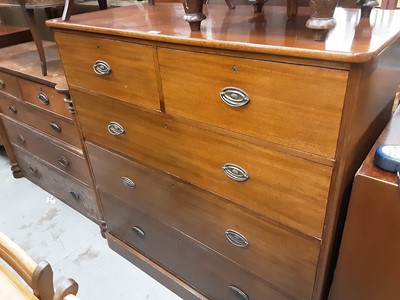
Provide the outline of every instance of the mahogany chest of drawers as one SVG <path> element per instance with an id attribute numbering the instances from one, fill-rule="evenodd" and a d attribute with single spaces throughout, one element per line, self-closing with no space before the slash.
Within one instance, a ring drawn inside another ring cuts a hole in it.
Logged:
<path id="1" fill-rule="evenodd" d="M 153 7 L 139 5 L 72 17 L 68 23 L 57 20 L 47 22 L 53 29 L 88 153 L 107 226 L 107 238 L 110 246 L 186 299 L 246 300 L 281 299 L 321 299 L 328 293 L 340 207 L 345 201 L 354 173 L 390 116 L 392 102 L 399 83 L 399 69 L 395 67 L 400 56 L 398 20 L 383 30 L 380 25 L 358 20 L 356 11 L 339 9 L 335 18 L 343 18 L 346 29 L 331 32 L 326 43 L 314 42 L 311 33 L 303 28 L 308 15 L 301 13 L 294 23 L 286 22 L 284 8 L 269 7 L 265 14 L 267 21 L 260 25 L 261 20 L 248 21 L 252 15 L 251 7 L 242 6 L 231 12 L 223 5 L 211 5 L 202 32 L 192 33 L 178 17 L 183 9 L 180 4 L 158 4 Z M 376 11 L 372 15 L 379 20 L 389 18 L 388 12 Z M 382 39 L 376 42 L 372 37 L 379 33 Z"/>
<path id="2" fill-rule="evenodd" d="M 7 153 L 10 159 L 14 176 L 19 177 L 24 176 L 50 193 L 99 224 L 101 219 L 97 204 L 90 172 L 83 152 L 81 138 L 75 122 L 74 109 L 68 95 L 68 91 L 55 45 L 46 45 L 47 54 L 52 62 L 49 75 L 45 77 L 41 76 L 39 63 L 32 42 L 1 49 L 0 72 L 0 127 Z M 61 90 L 64 94 L 57 92 L 55 88 Z"/>

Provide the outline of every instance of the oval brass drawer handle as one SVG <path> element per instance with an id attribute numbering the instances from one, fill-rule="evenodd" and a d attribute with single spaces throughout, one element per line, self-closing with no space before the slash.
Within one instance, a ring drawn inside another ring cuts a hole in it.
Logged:
<path id="1" fill-rule="evenodd" d="M 238 298 L 236 299 L 245 300 L 249 300 L 249 296 L 243 291 L 237 287 L 233 285 L 229 285 L 228 290 Z"/>
<path id="2" fill-rule="evenodd" d="M 61 156 L 58 160 L 59 164 L 63 167 L 65 167 L 65 168 L 69 166 L 70 164 L 68 160 L 65 156 Z"/>
<path id="3" fill-rule="evenodd" d="M 115 135 L 121 135 L 125 133 L 123 126 L 116 122 L 113 121 L 109 123 L 107 128 L 110 134 Z"/>
<path id="4" fill-rule="evenodd" d="M 62 128 L 57 124 L 55 122 L 51 122 L 50 125 L 51 128 L 58 133 L 61 133 L 62 132 Z"/>
<path id="5" fill-rule="evenodd" d="M 26 142 L 26 141 L 23 135 L 21 134 L 20 133 L 17 137 L 17 141 L 18 140 L 20 144 L 25 144 Z"/>
<path id="6" fill-rule="evenodd" d="M 80 200 L 80 196 L 76 190 L 72 189 L 71 190 L 70 188 L 69 193 L 72 197 L 74 200 L 78 201 Z"/>
<path id="7" fill-rule="evenodd" d="M 131 179 L 127 177 L 123 176 L 120 180 L 123 185 L 129 188 L 134 188 L 136 184 Z"/>
<path id="8" fill-rule="evenodd" d="M 106 62 L 101 60 L 97 60 L 93 66 L 93 71 L 94 69 L 95 74 L 102 76 L 104 75 L 108 75 L 111 73 L 111 69 L 109 64 Z"/>
<path id="9" fill-rule="evenodd" d="M 50 103 L 50 101 L 46 94 L 42 92 L 41 91 L 38 95 L 38 98 L 41 103 L 45 105 L 49 105 Z"/>
<path id="10" fill-rule="evenodd" d="M 249 177 L 246 171 L 241 167 L 237 165 L 231 163 L 227 163 L 222 167 L 224 174 L 233 180 L 239 182 L 243 182 L 249 179 Z"/>
<path id="11" fill-rule="evenodd" d="M 14 114 L 18 114 L 16 113 L 18 112 L 15 106 L 13 105 L 9 105 L 8 108 L 8 110 Z"/>
<path id="12" fill-rule="evenodd" d="M 225 87 L 220 93 L 220 97 L 222 101 L 226 104 L 231 107 L 241 107 L 246 105 L 249 103 L 250 99 L 247 93 L 240 89 L 235 87 Z"/>
<path id="13" fill-rule="evenodd" d="M 1 78 L 0 81 L 0 89 L 4 89 L 6 85 L 5 84 L 3 80 Z"/>
<path id="14" fill-rule="evenodd" d="M 29 166 L 28 169 L 29 173 L 33 174 L 37 173 L 37 169 L 35 167 L 31 166 Z"/>
<path id="15" fill-rule="evenodd" d="M 146 236 L 144 231 L 139 227 L 137 226 L 133 226 L 132 229 L 135 234 L 141 238 L 145 238 L 145 236 Z"/>
<path id="16" fill-rule="evenodd" d="M 225 232 L 225 234 L 228 240 L 235 246 L 243 248 L 249 246 L 249 243 L 246 237 L 242 234 L 236 231 L 231 229 L 227 229 Z"/>

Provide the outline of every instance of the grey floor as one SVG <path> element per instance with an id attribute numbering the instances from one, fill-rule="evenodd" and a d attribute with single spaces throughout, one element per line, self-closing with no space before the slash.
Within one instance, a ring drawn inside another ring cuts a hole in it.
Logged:
<path id="1" fill-rule="evenodd" d="M 0 230 L 21 246 L 35 261 L 45 259 L 52 265 L 56 284 L 68 277 L 75 279 L 80 285 L 78 295 L 81 300 L 126 300 L 152 300 L 156 299 L 169 300 L 181 299 L 130 263 L 108 248 L 106 241 L 101 237 L 98 226 L 40 188 L 36 186 L 24 178 L 20 179 L 13 179 L 4 150 L 0 146 Z"/>

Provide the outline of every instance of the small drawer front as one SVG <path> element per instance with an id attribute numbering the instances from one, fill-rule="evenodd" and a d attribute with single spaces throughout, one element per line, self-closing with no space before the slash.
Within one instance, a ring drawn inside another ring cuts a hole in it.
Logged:
<path id="1" fill-rule="evenodd" d="M 27 101 L 34 105 L 43 109 L 63 116 L 72 120 L 72 116 L 68 109 L 68 104 L 64 102 L 64 95 L 59 94 L 55 89 L 47 86 L 26 80 L 21 79 L 19 80 L 21 88 L 23 100 Z"/>
<path id="2" fill-rule="evenodd" d="M 91 185 L 90 175 L 88 167 L 81 151 L 67 144 L 62 143 L 47 136 L 34 131 L 33 129 L 3 116 L 2 120 L 8 136 L 9 141 L 13 144 L 18 146 L 44 160 L 60 170 L 83 182 L 88 185 Z"/>
<path id="3" fill-rule="evenodd" d="M 60 54 L 69 85 L 73 85 L 88 89 L 108 96 L 116 98 L 138 105 L 157 110 L 160 110 L 160 104 L 153 57 L 153 47 L 104 39 L 61 33 L 56 33 L 55 38 L 59 47 Z"/>
<path id="4" fill-rule="evenodd" d="M 118 197 L 123 205 L 130 209 L 138 210 L 153 217 L 195 239 L 242 266 L 250 272 L 262 278 L 293 296 L 302 299 L 307 299 L 311 298 L 312 291 L 319 251 L 319 240 L 301 237 L 289 231 L 280 228 L 244 212 L 220 197 L 176 180 L 169 176 L 161 174 L 92 144 L 87 143 L 87 147 L 98 189 Z"/>
<path id="5" fill-rule="evenodd" d="M 293 148 L 331 158 L 335 157 L 335 153 L 348 75 L 347 71 L 335 70 L 315 67 L 248 59 L 159 48 L 158 52 L 164 95 L 166 113 L 180 116 L 257 137 Z"/>
<path id="6" fill-rule="evenodd" d="M 81 149 L 81 143 L 77 129 L 72 121 L 40 110 L 20 102 L 12 100 L 9 98 L 0 99 L 0 111 L 5 115 L 13 119 L 20 121 L 40 130 L 58 139 L 68 143 L 76 147 Z"/>
<path id="7" fill-rule="evenodd" d="M 13 150 L 17 158 L 18 163 L 25 177 L 81 213 L 90 218 L 96 220 L 100 220 L 100 216 L 95 197 L 94 191 L 85 185 L 67 175 L 48 165 L 38 158 L 28 153 L 17 146 L 13 146 Z"/>
<path id="8" fill-rule="evenodd" d="M 92 141 L 132 157 L 146 165 L 172 174 L 198 186 L 220 195 L 270 218 L 275 221 L 316 237 L 321 236 L 324 219 L 332 168 L 242 141 L 208 131 L 177 120 L 159 113 L 151 113 L 136 109 L 117 101 L 72 90 L 83 134 L 87 141 Z M 235 166 L 245 170 L 249 178 L 239 182 L 227 176 L 226 171 L 243 178 Z M 109 130 L 118 134 L 111 134 Z"/>
<path id="9" fill-rule="evenodd" d="M 3 93 L 11 95 L 15 97 L 20 98 L 21 96 L 20 89 L 18 83 L 18 79 L 15 77 L 11 75 L 7 74 L 3 72 L 0 72 L 0 93 Z"/>
<path id="10" fill-rule="evenodd" d="M 272 299 L 291 299 L 275 290 L 262 280 L 247 273 L 238 266 L 212 250 L 170 227 L 148 216 L 126 206 L 113 197 L 101 192 L 101 196 L 108 229 L 113 234 L 130 244 L 145 255 L 153 259 L 187 282 L 200 290 L 210 299 L 227 300 Z"/>

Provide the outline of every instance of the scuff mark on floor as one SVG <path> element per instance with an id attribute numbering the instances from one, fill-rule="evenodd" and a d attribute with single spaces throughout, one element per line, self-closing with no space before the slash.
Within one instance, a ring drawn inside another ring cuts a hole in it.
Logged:
<path id="1" fill-rule="evenodd" d="M 92 245 L 90 245 L 88 249 L 84 252 L 78 255 L 78 257 L 74 259 L 73 263 L 79 266 L 80 266 L 81 262 L 86 261 L 88 261 L 94 259 L 98 257 L 99 253 L 98 251 L 93 251 L 92 249 Z"/>
<path id="2" fill-rule="evenodd" d="M 60 211 L 59 209 L 55 208 L 51 208 L 51 209 L 47 211 L 46 215 L 42 217 L 38 220 L 37 225 L 42 225 L 45 223 L 43 222 L 49 221 L 49 222 L 53 220 L 58 214 Z"/>

